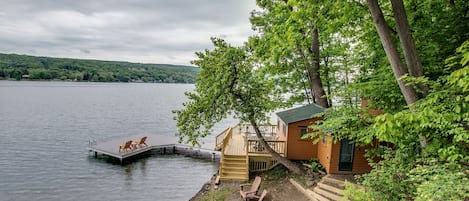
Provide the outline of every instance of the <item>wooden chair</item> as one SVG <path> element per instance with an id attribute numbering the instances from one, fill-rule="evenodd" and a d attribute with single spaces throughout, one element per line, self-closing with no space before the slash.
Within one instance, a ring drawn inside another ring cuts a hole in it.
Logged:
<path id="1" fill-rule="evenodd" d="M 148 136 L 145 136 L 141 138 L 140 141 L 139 141 L 135 144 L 140 147 L 144 146 L 142 145 L 148 146 L 145 141 L 146 141 L 147 137 Z"/>
<path id="2" fill-rule="evenodd" d="M 255 195 L 250 194 L 252 195 L 249 195 L 248 199 L 251 200 L 262 201 L 264 199 L 268 192 L 266 189 L 264 189 L 261 194 L 260 196 L 253 194 Z"/>
<path id="3" fill-rule="evenodd" d="M 120 145 L 119 148 L 119 152 L 129 150 L 127 149 L 132 150 L 132 142 L 134 141 L 130 140 L 128 141 L 123 145 Z"/>
<path id="4" fill-rule="evenodd" d="M 243 200 L 249 200 L 255 196 L 256 195 L 262 181 L 261 177 L 258 176 L 257 175 L 252 183 L 253 184 L 241 184 L 240 187 L 240 194 Z M 249 190 L 244 190 L 249 186 L 250 186 Z"/>

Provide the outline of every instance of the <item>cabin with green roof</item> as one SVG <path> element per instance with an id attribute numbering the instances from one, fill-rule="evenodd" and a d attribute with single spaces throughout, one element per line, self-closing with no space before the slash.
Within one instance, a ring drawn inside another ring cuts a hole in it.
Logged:
<path id="1" fill-rule="evenodd" d="M 317 145 L 313 144 L 311 138 L 302 139 L 303 135 L 312 132 L 308 127 L 313 124 L 317 121 L 321 119 L 321 117 L 313 117 L 316 115 L 323 112 L 325 110 L 321 106 L 314 104 L 308 104 L 303 106 L 302 106 L 283 111 L 277 113 L 278 118 L 277 127 L 278 125 L 277 135 L 278 139 L 283 140 L 287 142 L 286 147 L 286 157 L 291 160 L 309 160 L 317 156 Z"/>
<path id="2" fill-rule="evenodd" d="M 277 113 L 278 119 L 278 124 L 277 139 L 286 141 L 286 147 L 285 154 L 288 159 L 293 160 L 308 160 L 316 158 L 329 174 L 362 174 L 370 171 L 371 167 L 364 155 L 366 150 L 374 148 L 378 145 L 373 145 L 364 147 L 360 146 L 356 146 L 354 142 L 347 139 L 344 139 L 336 143 L 332 143 L 331 138 L 332 133 L 328 134 L 316 144 L 311 143 L 313 139 L 302 139 L 302 136 L 312 131 L 309 126 L 314 124 L 323 117 L 317 115 L 325 110 L 317 104 L 310 104 L 298 107 Z"/>
<path id="3" fill-rule="evenodd" d="M 323 112 L 324 108 L 315 104 L 309 104 L 283 111 L 277 113 L 278 119 L 277 125 L 258 125 L 264 138 L 271 148 L 281 155 L 291 160 L 310 160 L 316 158 L 325 169 L 328 174 L 359 174 L 371 171 L 371 169 L 364 155 L 366 149 L 373 147 L 361 147 L 357 146 L 352 142 L 346 139 L 336 143 L 331 142 L 330 133 L 316 144 L 311 143 L 313 139 L 303 139 L 302 136 L 313 131 L 308 127 L 314 124 L 322 118 L 319 114 Z M 247 180 L 249 177 L 249 172 L 264 171 L 272 168 L 279 164 L 266 150 L 259 142 L 259 140 L 250 124 L 238 124 L 228 128 L 216 136 L 215 150 L 221 151 L 219 174 L 221 180 Z"/>

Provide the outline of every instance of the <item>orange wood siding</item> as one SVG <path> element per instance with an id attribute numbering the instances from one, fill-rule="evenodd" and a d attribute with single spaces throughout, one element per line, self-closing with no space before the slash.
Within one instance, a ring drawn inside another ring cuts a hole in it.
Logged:
<path id="1" fill-rule="evenodd" d="M 313 158 L 317 158 L 317 145 L 313 144 L 311 139 L 301 139 L 300 132 L 300 127 L 312 125 L 317 119 L 309 119 L 305 120 L 288 124 L 287 131 L 287 158 L 293 160 L 309 160 Z"/>
<path id="2" fill-rule="evenodd" d="M 373 146 L 369 146 L 363 147 L 359 146 L 355 146 L 354 150 L 354 154 L 352 171 L 339 171 L 338 169 L 340 150 L 340 142 L 339 142 L 332 145 L 332 151 L 331 155 L 332 155 L 330 163 L 330 168 L 328 173 L 333 174 L 362 174 L 371 171 L 371 166 L 369 166 L 368 162 L 365 157 L 364 155 L 367 149 L 373 148 Z"/>
<path id="3" fill-rule="evenodd" d="M 318 150 L 317 154 L 317 158 L 323 167 L 325 168 L 326 172 L 329 172 L 330 170 L 331 154 L 332 146 L 330 136 L 329 134 L 325 143 L 324 143 L 322 139 L 318 142 L 317 146 Z"/>

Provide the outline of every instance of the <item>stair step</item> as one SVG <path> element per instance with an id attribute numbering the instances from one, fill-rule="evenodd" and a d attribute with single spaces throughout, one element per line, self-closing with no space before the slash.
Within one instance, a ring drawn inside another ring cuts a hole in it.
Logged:
<path id="1" fill-rule="evenodd" d="M 230 158 L 224 157 L 223 160 L 230 161 L 246 161 L 247 160 L 246 157 L 242 158 Z"/>
<path id="2" fill-rule="evenodd" d="M 327 183 L 323 182 L 320 182 L 316 185 L 321 188 L 334 193 L 342 196 L 344 193 L 343 189 L 339 188 L 334 185 L 331 185 Z"/>
<path id="3" fill-rule="evenodd" d="M 229 166 L 236 167 L 234 166 L 239 167 L 247 167 L 246 163 L 242 163 L 230 162 L 223 161 L 222 164 L 222 166 Z"/>
<path id="4" fill-rule="evenodd" d="M 220 176 L 221 179 L 224 180 L 229 180 L 227 179 L 236 180 L 248 180 L 249 178 L 248 174 L 242 173 L 222 173 Z"/>
<path id="5" fill-rule="evenodd" d="M 245 176 L 239 177 L 241 176 L 221 176 L 220 179 L 223 180 L 227 180 L 242 181 L 247 181 L 248 179 L 249 178 Z"/>
<path id="6" fill-rule="evenodd" d="M 333 178 L 328 175 L 327 175 L 321 179 L 323 180 L 321 181 L 324 181 L 335 184 L 339 186 L 344 186 L 344 181 L 342 180 L 338 180 L 340 179 Z"/>
<path id="7" fill-rule="evenodd" d="M 242 171 L 248 171 L 248 169 L 245 165 L 244 167 L 238 166 L 231 166 L 225 165 L 220 169 L 227 170 Z"/>
<path id="8" fill-rule="evenodd" d="M 342 196 L 336 194 L 323 189 L 319 187 L 316 187 L 312 190 L 318 194 L 320 194 L 324 197 L 328 198 L 328 199 L 336 201 L 340 201 L 342 200 Z"/>
<path id="9" fill-rule="evenodd" d="M 246 158 L 246 155 L 234 155 L 224 154 L 225 157 L 234 158 Z"/>
<path id="10" fill-rule="evenodd" d="M 345 183 L 340 184 L 331 182 L 325 180 L 321 180 L 321 184 L 322 182 L 323 184 L 328 185 L 340 190 L 345 190 Z"/>
<path id="11" fill-rule="evenodd" d="M 312 191 L 311 193 L 313 198 L 314 197 L 317 201 L 330 201 L 329 199 L 321 195 L 316 192 Z"/>

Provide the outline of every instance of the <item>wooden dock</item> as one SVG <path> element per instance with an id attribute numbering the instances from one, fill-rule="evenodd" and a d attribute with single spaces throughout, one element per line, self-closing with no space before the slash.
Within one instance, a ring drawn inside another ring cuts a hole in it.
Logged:
<path id="1" fill-rule="evenodd" d="M 141 134 L 139 135 L 135 135 L 119 138 L 111 139 L 107 141 L 103 142 L 91 142 L 87 148 L 88 152 L 93 152 L 97 157 L 99 153 L 119 160 L 122 162 L 126 159 L 137 156 L 142 154 L 156 149 L 167 150 L 172 153 L 178 152 L 183 154 L 209 157 L 213 160 L 218 157 L 219 159 L 220 152 L 208 149 L 192 147 L 193 146 L 177 143 L 175 138 L 170 138 L 172 137 L 157 135 Z M 143 136 L 147 136 L 146 142 L 147 146 L 137 147 L 133 150 L 119 151 L 119 146 L 124 144 L 127 141 L 132 140 L 138 142 Z"/>

